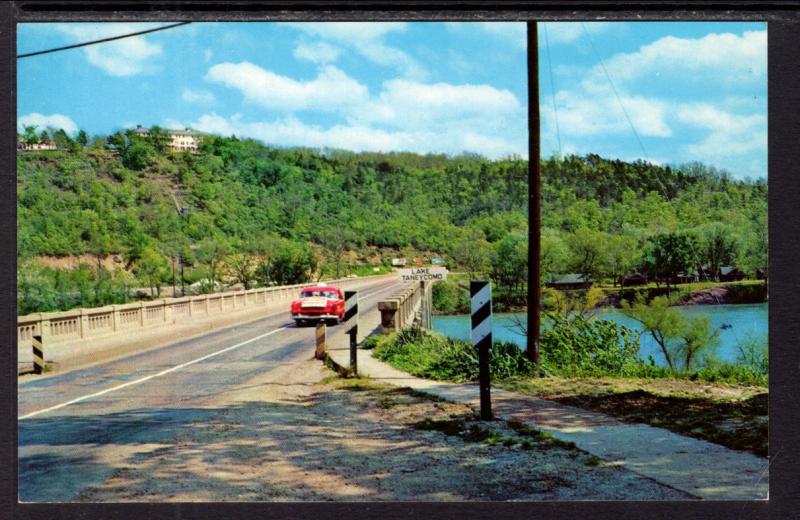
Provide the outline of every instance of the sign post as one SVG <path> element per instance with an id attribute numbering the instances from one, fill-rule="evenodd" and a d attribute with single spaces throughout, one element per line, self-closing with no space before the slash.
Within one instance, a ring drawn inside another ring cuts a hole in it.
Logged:
<path id="1" fill-rule="evenodd" d="M 350 369 L 355 376 L 357 376 L 357 352 L 358 314 L 358 291 L 345 291 L 345 302 L 344 329 L 345 333 L 349 334 L 350 362 Z"/>
<path id="2" fill-rule="evenodd" d="M 480 412 L 482 420 L 492 420 L 490 389 L 490 381 L 489 358 L 492 345 L 492 315 L 491 286 L 488 281 L 470 281 L 471 311 L 471 338 L 473 346 L 478 350 L 479 364 Z"/>

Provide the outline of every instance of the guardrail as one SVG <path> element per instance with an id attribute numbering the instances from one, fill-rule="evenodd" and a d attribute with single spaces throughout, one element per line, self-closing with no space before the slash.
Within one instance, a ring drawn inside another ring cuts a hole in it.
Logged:
<path id="1" fill-rule="evenodd" d="M 47 313 L 38 313 L 17 317 L 17 335 L 18 345 L 30 344 L 34 335 L 42 336 L 42 340 L 50 344 L 70 342 L 122 333 L 128 334 L 163 326 L 201 321 L 228 313 L 254 309 L 259 307 L 268 308 L 273 304 L 284 303 L 296 297 L 299 289 L 314 286 L 318 283 L 309 283 L 286 286 L 243 290 L 233 292 L 160 299 L 153 301 Z M 346 285 L 353 282 L 363 281 L 363 278 L 349 278 L 324 282 L 328 284 Z"/>
<path id="2" fill-rule="evenodd" d="M 378 302 L 378 309 L 381 314 L 382 333 L 395 332 L 415 325 L 419 325 L 425 328 L 431 328 L 431 299 L 432 283 L 421 284 L 415 283 L 404 287 L 388 298 Z"/>

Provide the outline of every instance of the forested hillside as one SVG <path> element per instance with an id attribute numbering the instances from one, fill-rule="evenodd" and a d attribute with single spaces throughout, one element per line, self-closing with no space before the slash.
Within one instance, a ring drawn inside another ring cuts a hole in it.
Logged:
<path id="1" fill-rule="evenodd" d="M 170 258 L 184 257 L 189 281 L 207 279 L 246 284 L 297 282 L 311 277 L 343 275 L 361 267 L 385 266 L 392 256 L 445 256 L 452 267 L 490 274 L 507 292 L 523 292 L 527 266 L 527 162 L 514 158 L 494 162 L 475 156 L 357 153 L 336 150 L 276 149 L 248 139 L 205 137 L 198 154 L 167 152 L 162 132 L 152 128 L 150 137 L 139 137 L 130 132 L 78 143 L 61 134 L 58 151 L 23 152 L 18 155 L 18 231 L 20 310 L 26 312 L 119 301 L 122 286 L 160 286 L 171 282 Z M 543 270 L 547 273 L 583 272 L 594 277 L 613 277 L 659 259 L 652 254 L 660 237 L 675 233 L 690 240 L 697 262 L 735 263 L 750 272 L 766 267 L 766 182 L 733 181 L 726 175 L 698 164 L 677 168 L 573 156 L 543 161 Z M 74 255 L 91 254 L 99 263 L 66 273 L 38 265 L 36 257 Z M 117 271 L 99 262 L 112 253 L 123 259 Z M 183 217 L 177 209 L 189 208 Z"/>

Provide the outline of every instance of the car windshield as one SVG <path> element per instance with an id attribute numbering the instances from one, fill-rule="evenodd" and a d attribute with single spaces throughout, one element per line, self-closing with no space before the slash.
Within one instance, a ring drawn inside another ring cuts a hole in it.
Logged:
<path id="1" fill-rule="evenodd" d="M 300 296 L 302 298 L 320 297 L 332 299 L 336 299 L 338 297 L 335 291 L 327 290 L 311 290 L 307 291 L 303 291 Z"/>

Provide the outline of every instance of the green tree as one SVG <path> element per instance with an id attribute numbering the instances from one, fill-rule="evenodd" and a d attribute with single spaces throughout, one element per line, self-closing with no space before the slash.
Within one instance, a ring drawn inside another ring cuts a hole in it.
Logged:
<path id="1" fill-rule="evenodd" d="M 619 281 L 621 284 L 621 277 L 638 264 L 641 258 L 641 254 L 636 239 L 623 235 L 611 235 L 608 239 L 605 249 L 606 266 L 605 267 L 606 272 L 612 279 L 615 286 Z"/>
<path id="2" fill-rule="evenodd" d="M 685 234 L 670 233 L 656 235 L 650 239 L 650 246 L 644 258 L 644 270 L 656 280 L 665 279 L 668 290 L 672 280 L 681 272 L 688 272 L 695 264 L 695 255 L 691 237 Z"/>
<path id="3" fill-rule="evenodd" d="M 305 283 L 312 279 L 312 275 L 318 265 L 318 259 L 312 248 L 308 244 L 290 241 L 287 241 L 281 245 L 272 258 L 270 274 L 273 281 L 279 285 L 287 285 Z"/>
<path id="4" fill-rule="evenodd" d="M 622 301 L 622 313 L 640 323 L 646 332 L 650 333 L 660 349 L 670 370 L 675 374 L 686 371 L 695 370 L 701 353 L 712 351 L 719 343 L 718 330 L 711 328 L 709 317 L 703 316 L 689 318 L 681 311 L 671 306 L 670 300 L 663 296 L 654 298 L 650 303 L 646 303 L 640 294 L 633 303 Z"/>
<path id="5" fill-rule="evenodd" d="M 146 246 L 143 251 L 134 268 L 134 272 L 137 276 L 146 280 L 151 291 L 151 296 L 154 291 L 159 297 L 161 286 L 168 272 L 168 264 L 163 255 L 152 246 Z"/>
<path id="6" fill-rule="evenodd" d="M 80 130 L 77 135 L 76 140 L 81 146 L 87 146 L 89 142 L 88 134 L 83 130 Z"/>
<path id="7" fill-rule="evenodd" d="M 557 231 L 550 228 L 546 228 L 542 230 L 540 241 L 541 246 L 540 253 L 540 268 L 542 283 L 550 276 L 560 274 L 565 272 L 569 263 L 570 251 L 568 246 Z"/>
<path id="8" fill-rule="evenodd" d="M 231 252 L 231 246 L 228 240 L 220 235 L 212 238 L 208 238 L 202 241 L 198 246 L 195 253 L 199 262 L 207 268 L 208 286 L 204 289 L 213 291 L 216 285 L 224 271 L 225 261 Z"/>
<path id="9" fill-rule="evenodd" d="M 719 280 L 719 275 L 720 267 L 731 264 L 735 258 L 737 245 L 734 231 L 727 225 L 718 222 L 714 222 L 705 226 L 700 229 L 700 245 L 699 249 L 701 253 L 703 262 L 707 265 L 708 269 L 706 275 L 715 280 Z"/>
<path id="10" fill-rule="evenodd" d="M 151 145 L 144 142 L 134 142 L 133 144 L 127 147 L 122 156 L 123 164 L 128 168 L 132 170 L 139 171 L 143 170 L 151 164 L 154 156 L 154 151 Z"/>
<path id="11" fill-rule="evenodd" d="M 478 229 L 467 228 L 464 234 L 458 238 L 452 246 L 451 255 L 458 265 L 466 269 L 471 277 L 488 272 L 491 268 L 494 255 L 494 250 L 491 244 L 485 240 L 483 233 Z"/>
<path id="12" fill-rule="evenodd" d="M 163 153 L 168 150 L 171 139 L 170 133 L 166 130 L 158 126 L 153 126 L 148 130 L 148 134 L 146 140 L 157 153 Z"/>
<path id="13" fill-rule="evenodd" d="M 36 132 L 37 125 L 29 125 L 24 127 L 23 140 L 27 144 L 32 145 L 38 143 L 40 139 Z"/>
<path id="14" fill-rule="evenodd" d="M 523 294 L 527 286 L 528 270 L 528 235 L 513 231 L 494 244 L 495 253 L 493 257 L 491 269 L 491 277 L 501 288 L 505 296 L 505 300 L 509 302 L 516 296 Z"/>
<path id="15" fill-rule="evenodd" d="M 602 232 L 585 228 L 581 228 L 566 237 L 570 250 L 570 259 L 568 265 L 570 271 L 581 274 L 586 280 L 596 280 L 605 272 L 607 263 L 607 247 L 609 240 L 608 235 Z"/>

